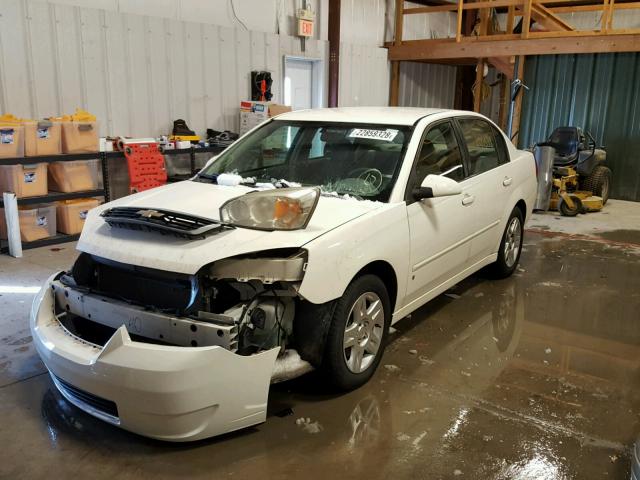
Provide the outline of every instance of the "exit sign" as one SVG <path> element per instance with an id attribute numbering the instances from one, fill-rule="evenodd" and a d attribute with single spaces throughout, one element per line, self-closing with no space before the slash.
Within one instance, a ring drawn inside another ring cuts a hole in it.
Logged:
<path id="1" fill-rule="evenodd" d="M 313 31 L 314 21 L 300 18 L 298 20 L 298 36 L 307 37 L 313 37 Z"/>

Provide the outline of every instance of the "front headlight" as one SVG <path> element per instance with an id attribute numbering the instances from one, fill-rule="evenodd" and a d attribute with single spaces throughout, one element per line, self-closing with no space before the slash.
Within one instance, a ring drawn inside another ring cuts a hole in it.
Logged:
<path id="1" fill-rule="evenodd" d="M 252 192 L 226 202 L 220 209 L 220 220 L 225 223 L 242 227 L 266 230 L 294 230 L 306 228 L 320 196 L 320 188 L 301 187 Z"/>

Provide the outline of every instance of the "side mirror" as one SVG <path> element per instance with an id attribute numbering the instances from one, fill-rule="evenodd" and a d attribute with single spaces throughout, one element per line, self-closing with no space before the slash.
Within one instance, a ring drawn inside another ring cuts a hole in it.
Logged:
<path id="1" fill-rule="evenodd" d="M 427 198 L 433 198 L 447 196 L 457 195 L 462 193 L 462 188 L 460 184 L 454 180 L 443 176 L 430 174 L 426 176 L 419 188 L 415 188 L 412 193 L 414 199 L 418 201 Z"/>

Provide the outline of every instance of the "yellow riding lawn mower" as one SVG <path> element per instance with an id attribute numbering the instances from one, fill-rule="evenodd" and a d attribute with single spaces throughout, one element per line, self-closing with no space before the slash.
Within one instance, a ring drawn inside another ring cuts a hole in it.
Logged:
<path id="1" fill-rule="evenodd" d="M 579 213 L 584 213 L 602 210 L 609 197 L 612 172 L 605 164 L 606 160 L 606 152 L 603 147 L 598 148 L 594 139 L 590 134 L 577 127 L 557 127 L 547 141 L 538 145 L 553 147 L 555 151 L 553 160 L 551 196 L 548 209 L 559 211 L 563 216 L 575 216 Z"/>

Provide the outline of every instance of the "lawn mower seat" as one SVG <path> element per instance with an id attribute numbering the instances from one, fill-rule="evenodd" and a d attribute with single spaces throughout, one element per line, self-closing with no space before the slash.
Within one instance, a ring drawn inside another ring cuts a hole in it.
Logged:
<path id="1" fill-rule="evenodd" d="M 545 144 L 555 148 L 554 166 L 564 166 L 571 165 L 577 162 L 583 139 L 582 131 L 577 127 L 558 127 L 553 132 Z"/>

